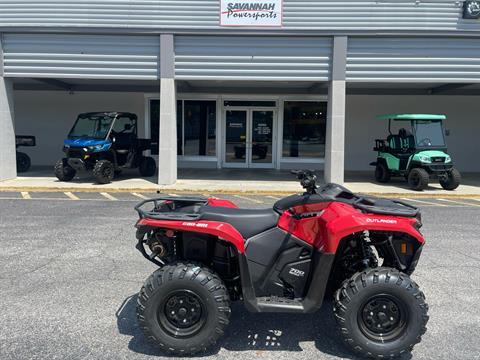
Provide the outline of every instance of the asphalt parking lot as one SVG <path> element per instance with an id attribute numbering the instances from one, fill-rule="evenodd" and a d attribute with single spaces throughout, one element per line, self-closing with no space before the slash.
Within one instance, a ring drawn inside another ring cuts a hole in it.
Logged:
<path id="1" fill-rule="evenodd" d="M 135 203 L 156 194 L 122 193 L 76 193 L 0 192 L 0 359 L 159 359 L 163 355 L 145 340 L 136 324 L 135 315 L 136 294 L 145 279 L 156 268 L 135 250 L 134 227 L 136 216 L 133 207 Z M 413 278 L 424 291 L 430 306 L 428 331 L 413 353 L 413 359 L 480 359 L 480 313 L 477 308 L 480 301 L 480 245 L 478 232 L 480 220 L 480 201 L 476 199 L 422 199 L 408 200 L 422 209 L 424 225 L 422 230 L 428 241 Z M 234 304 L 230 326 L 220 344 L 201 357 L 227 359 L 325 359 L 354 358 L 339 340 L 331 313 L 331 305 L 328 301 L 316 315 L 249 314 L 240 303 Z M 269 207 L 278 198 L 273 196 L 219 195 L 246 207 Z"/>

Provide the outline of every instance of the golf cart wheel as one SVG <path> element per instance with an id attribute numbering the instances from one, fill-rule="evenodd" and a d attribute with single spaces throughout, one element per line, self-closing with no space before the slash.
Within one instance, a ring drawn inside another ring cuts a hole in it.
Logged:
<path id="1" fill-rule="evenodd" d="M 76 171 L 69 165 L 68 164 L 66 159 L 65 158 L 57 161 L 54 167 L 54 172 L 56 177 L 61 181 L 69 181 L 73 179 L 76 173 Z"/>
<path id="2" fill-rule="evenodd" d="M 387 183 L 390 179 L 390 174 L 388 168 L 385 163 L 382 162 L 378 163 L 377 164 L 375 170 L 375 180 L 381 183 Z"/>
<path id="3" fill-rule="evenodd" d="M 191 355 L 205 350 L 214 344 L 223 333 L 229 322 L 230 310 L 229 294 L 223 282 L 217 275 L 207 268 L 196 264 L 175 263 L 167 265 L 154 272 L 146 281 L 139 293 L 137 303 L 137 318 L 140 327 L 143 331 L 146 338 L 152 341 L 167 353 L 174 355 Z"/>
<path id="4" fill-rule="evenodd" d="M 111 181 L 114 177 L 114 167 L 112 163 L 108 160 L 100 160 L 96 162 L 96 163 L 93 170 L 93 174 L 99 184 L 106 184 L 111 182 Z"/>
<path id="5" fill-rule="evenodd" d="M 150 177 L 155 175 L 156 171 L 156 164 L 155 160 L 151 157 L 142 157 L 139 167 L 139 171 L 141 176 L 146 177 Z"/>
<path id="6" fill-rule="evenodd" d="M 421 336 L 425 333 L 428 320 L 428 306 L 425 301 L 424 295 L 415 282 L 410 279 L 408 275 L 400 272 L 396 269 L 380 267 L 357 273 L 345 281 L 335 294 L 334 307 L 334 313 L 340 332 L 346 343 L 356 352 L 361 355 L 380 359 L 396 357 L 413 349 L 414 345 L 421 341 Z"/>
<path id="7" fill-rule="evenodd" d="M 459 171 L 455 168 L 452 168 L 450 172 L 448 172 L 445 178 L 440 178 L 439 182 L 443 189 L 448 190 L 453 190 L 457 188 L 460 184 L 461 180 L 461 175 Z"/>
<path id="8" fill-rule="evenodd" d="M 420 168 L 413 168 L 408 175 L 408 183 L 409 185 L 413 190 L 420 191 L 424 190 L 428 185 L 429 181 L 429 176 L 428 172 L 424 169 Z"/>
<path id="9" fill-rule="evenodd" d="M 17 172 L 24 172 L 28 171 L 31 165 L 31 161 L 29 156 L 26 154 L 22 152 L 17 152 L 16 155 Z"/>

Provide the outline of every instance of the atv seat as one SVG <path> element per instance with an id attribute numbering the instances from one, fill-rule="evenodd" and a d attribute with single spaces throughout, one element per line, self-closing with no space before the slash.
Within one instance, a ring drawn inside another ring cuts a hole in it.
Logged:
<path id="1" fill-rule="evenodd" d="M 198 213 L 200 214 L 199 220 L 203 220 L 216 221 L 228 223 L 234 227 L 245 239 L 247 239 L 264 231 L 274 227 L 277 225 L 279 214 L 271 208 L 267 209 L 244 209 L 223 207 L 211 206 L 206 205 L 200 208 Z"/>

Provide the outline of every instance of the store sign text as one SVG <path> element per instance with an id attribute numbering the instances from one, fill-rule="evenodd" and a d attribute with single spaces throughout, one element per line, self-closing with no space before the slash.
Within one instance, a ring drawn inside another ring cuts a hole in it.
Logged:
<path id="1" fill-rule="evenodd" d="M 220 13 L 220 26 L 249 26 L 251 27 L 262 26 L 278 27 L 282 26 L 282 0 L 263 0 L 243 1 L 235 2 L 231 0 L 220 0 L 221 4 Z"/>

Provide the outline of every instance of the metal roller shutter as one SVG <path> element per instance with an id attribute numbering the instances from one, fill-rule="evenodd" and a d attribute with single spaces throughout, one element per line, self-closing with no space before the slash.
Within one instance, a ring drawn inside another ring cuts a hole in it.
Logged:
<path id="1" fill-rule="evenodd" d="M 160 45 L 158 36 L 120 36 L 84 35 L 33 34 L 4 34 L 4 70 L 5 76 L 14 77 L 44 77 L 67 78 L 100 79 L 158 79 Z"/>
<path id="2" fill-rule="evenodd" d="M 177 79 L 203 79 L 272 80 L 290 80 L 327 81 L 330 77 L 331 53 L 332 42 L 330 38 L 296 37 L 263 37 L 191 36 L 176 36 L 175 41 L 175 73 Z"/>

